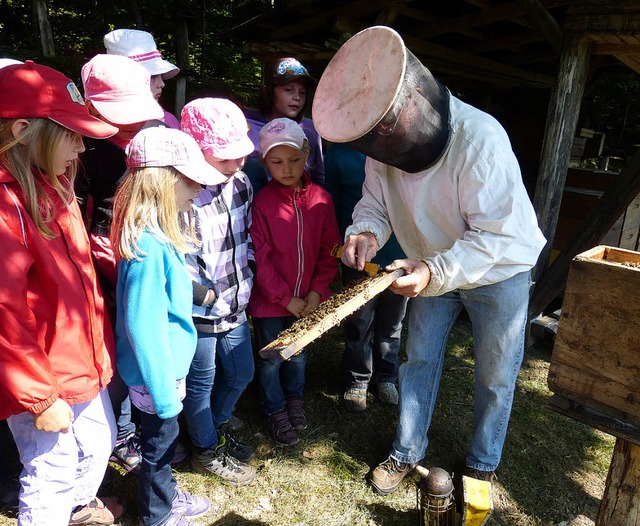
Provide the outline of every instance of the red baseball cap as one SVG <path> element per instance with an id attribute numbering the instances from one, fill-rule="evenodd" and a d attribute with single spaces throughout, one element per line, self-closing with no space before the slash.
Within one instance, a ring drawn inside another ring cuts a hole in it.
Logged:
<path id="1" fill-rule="evenodd" d="M 4 102 L 0 106 L 0 118 L 11 119 L 47 118 L 70 130 L 87 137 L 100 139 L 110 137 L 117 133 L 118 129 L 91 115 L 80 93 L 74 83 L 62 73 L 46 66 L 28 61 L 24 64 L 11 65 L 0 69 L 0 100 Z"/>

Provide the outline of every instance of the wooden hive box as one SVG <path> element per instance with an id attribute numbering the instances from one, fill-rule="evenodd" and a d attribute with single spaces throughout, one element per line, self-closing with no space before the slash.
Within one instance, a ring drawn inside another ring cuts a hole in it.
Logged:
<path id="1" fill-rule="evenodd" d="M 615 247 L 598 246 L 575 257 L 571 264 L 548 376 L 548 387 L 556 394 L 584 405 L 613 418 L 636 426 L 640 425 L 640 331 L 638 325 L 640 321 L 640 253 Z"/>

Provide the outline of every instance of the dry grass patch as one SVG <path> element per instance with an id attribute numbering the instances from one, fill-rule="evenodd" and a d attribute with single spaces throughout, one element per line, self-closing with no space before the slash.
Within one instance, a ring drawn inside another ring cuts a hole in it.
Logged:
<path id="1" fill-rule="evenodd" d="M 187 464 L 176 470 L 176 478 L 182 486 L 196 494 L 206 495 L 214 502 L 214 511 L 198 523 L 210 526 L 376 526 L 415 525 L 417 521 L 415 479 L 410 476 L 395 494 L 385 497 L 375 495 L 366 484 L 366 473 L 387 456 L 395 431 L 398 409 L 382 405 L 370 393 L 368 409 L 362 414 L 347 413 L 343 408 L 340 362 L 343 347 L 338 329 L 334 329 L 309 346 L 308 378 L 306 390 L 306 405 L 310 426 L 301 435 L 299 446 L 288 449 L 275 446 L 268 436 L 254 385 L 250 387 L 239 404 L 239 414 L 247 423 L 239 434 L 257 448 L 257 457 L 253 462 L 258 469 L 257 482 L 248 488 L 226 487 L 216 479 L 191 473 Z M 594 524 L 613 448 L 614 438 L 548 410 L 547 403 L 551 395 L 546 385 L 550 348 L 544 345 L 528 350 L 519 378 L 510 427 L 495 490 L 495 514 L 490 522 L 491 526 L 590 526 Z M 463 319 L 455 325 L 450 341 L 426 458 L 423 463 L 427 467 L 438 466 L 452 472 L 463 455 L 471 434 L 473 398 L 473 345 L 469 324 Z M 101 493 L 118 495 L 128 500 L 128 511 L 121 526 L 138 525 L 135 509 L 136 479 L 110 467 Z M 0 526 L 16 525 L 15 519 L 0 515 Z"/>

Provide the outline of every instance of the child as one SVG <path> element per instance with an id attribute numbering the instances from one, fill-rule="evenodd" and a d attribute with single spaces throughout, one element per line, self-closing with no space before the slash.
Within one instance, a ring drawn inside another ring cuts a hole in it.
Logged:
<path id="1" fill-rule="evenodd" d="M 96 499 L 96 493 L 102 481 L 115 438 L 115 421 L 106 389 L 112 375 L 113 333 L 105 311 L 103 296 L 96 280 L 82 217 L 74 197 L 73 184 L 79 155 L 84 149 L 81 134 L 95 138 L 112 136 L 118 129 L 91 117 L 74 83 L 61 73 L 48 67 L 29 62 L 0 69 L 0 198 L 0 271 L 3 277 L 0 314 L 0 419 L 7 419 L 23 465 L 18 520 L 20 525 L 112 524 L 124 509 L 115 499 Z"/>
<path id="2" fill-rule="evenodd" d="M 309 152 L 307 162 L 305 167 L 310 175 L 313 182 L 323 186 L 325 178 L 321 139 L 316 130 L 311 119 L 306 117 L 307 102 L 311 100 L 310 92 L 317 84 L 316 80 L 310 76 L 306 68 L 295 58 L 290 57 L 280 59 L 271 64 L 267 68 L 260 96 L 259 111 L 246 110 L 245 114 L 250 127 L 249 136 L 254 144 L 255 148 L 248 161 L 245 170 L 249 176 L 256 193 L 267 183 L 271 176 L 267 167 L 259 161 L 260 153 L 259 132 L 268 121 L 277 118 L 289 118 L 299 123 L 306 135 L 309 146 Z"/>
<path id="3" fill-rule="evenodd" d="M 163 111 L 151 94 L 149 73 L 143 66 L 126 57 L 114 55 L 98 54 L 84 65 L 81 73 L 87 105 L 94 116 L 119 128 L 119 132 L 107 140 L 91 140 L 87 142 L 87 149 L 81 156 L 81 165 L 76 187 L 76 192 L 85 211 L 92 254 L 99 279 L 106 296 L 112 320 L 115 320 L 115 295 L 117 276 L 116 261 L 109 239 L 111 225 L 113 199 L 118 184 L 126 169 L 126 158 L 125 149 L 135 134 L 150 120 L 162 118 Z M 132 420 L 128 390 L 116 372 L 109 389 L 118 429 L 117 440 L 111 459 L 128 471 L 138 472 L 141 458 L 135 424 Z"/>
<path id="4" fill-rule="evenodd" d="M 401 341 L 402 322 L 407 308 L 408 298 L 397 294 L 387 289 L 369 301 L 360 309 L 345 319 L 342 325 L 345 348 L 343 356 L 343 368 L 345 372 L 346 387 L 343 397 L 347 410 L 356 412 L 366 410 L 368 384 L 373 380 L 380 400 L 388 405 L 397 405 L 399 400 L 396 384 L 398 376 L 398 357 Z M 362 196 L 362 188 L 365 177 L 365 155 L 343 144 L 333 143 L 328 147 L 325 159 L 326 177 L 326 187 L 332 196 L 342 236 L 352 221 L 352 214 L 355 206 Z M 395 260 L 407 258 L 393 233 L 389 239 L 372 260 L 383 268 Z M 342 264 L 341 271 L 344 286 L 367 275 Z"/>
<path id="5" fill-rule="evenodd" d="M 194 468 L 201 473 L 212 473 L 235 485 L 248 485 L 255 479 L 256 469 L 246 464 L 255 456 L 253 448 L 236 437 L 229 423 L 233 408 L 253 376 L 254 367 L 250 328 L 245 310 L 251 293 L 255 263 L 249 230 L 250 220 L 249 210 L 253 194 L 251 186 L 242 170 L 246 156 L 253 151 L 253 145 L 247 134 L 247 122 L 242 112 L 232 101 L 216 98 L 203 98 L 192 101 L 182 109 L 181 128 L 196 140 L 208 163 L 224 175 L 224 180 L 219 184 L 205 187 L 194 202 L 198 237 L 203 244 L 197 252 L 186 256 L 194 288 L 193 315 L 198 334 L 198 345 L 187 379 L 185 405 L 185 417 L 191 438 L 196 450 L 192 459 Z"/>
<path id="6" fill-rule="evenodd" d="M 156 101 L 160 102 L 160 98 L 166 81 L 175 77 L 179 74 L 180 70 L 177 66 L 164 59 L 158 50 L 152 35 L 148 32 L 134 29 L 117 29 L 105 35 L 103 39 L 107 54 L 126 56 L 139 63 L 146 68 L 151 77 L 150 82 L 151 91 Z M 179 129 L 181 125 L 174 115 L 164 109 L 164 116 L 162 120 L 168 127 Z"/>
<path id="7" fill-rule="evenodd" d="M 255 197 L 252 210 L 253 222 L 250 230 L 254 244 L 257 272 L 250 303 L 250 309 L 259 349 L 273 341 L 281 331 L 291 326 L 295 319 L 306 316 L 329 297 L 329 286 L 338 271 L 338 260 L 329 254 L 333 246 L 340 238 L 330 195 L 324 189 L 312 182 L 304 168 L 309 152 L 308 142 L 302 128 L 292 119 L 280 118 L 267 123 L 260 132 L 260 152 L 274 179 Z M 298 441 L 297 431 L 307 427 L 302 397 L 304 385 L 306 356 L 304 351 L 285 362 L 257 358 L 256 365 L 262 404 L 273 439 L 281 445 L 295 445 Z"/>
<path id="8" fill-rule="evenodd" d="M 128 386 L 132 404 L 140 410 L 142 459 L 138 495 L 138 506 L 142 523 L 147 526 L 192 524 L 185 520 L 206 514 L 210 506 L 208 499 L 191 495 L 177 488 L 170 463 L 176 448 L 179 430 L 178 415 L 182 409 L 186 376 L 196 348 L 196 331 L 191 318 L 192 290 L 183 255 L 190 250 L 190 242 L 197 243 L 193 229 L 180 223 L 181 213 L 189 211 L 203 185 L 220 183 L 224 178 L 205 161 L 194 140 L 180 131 L 167 128 L 147 128 L 135 136 L 128 148 L 127 163 L 129 170 L 116 194 L 111 235 L 112 245 L 119 260 L 118 267 L 116 335 L 117 367 L 122 378 Z"/>

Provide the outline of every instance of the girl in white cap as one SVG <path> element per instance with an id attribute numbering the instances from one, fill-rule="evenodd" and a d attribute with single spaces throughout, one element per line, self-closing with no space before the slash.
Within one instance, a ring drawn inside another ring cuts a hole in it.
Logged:
<path id="1" fill-rule="evenodd" d="M 128 57 L 144 66 L 151 76 L 150 84 L 152 94 L 159 103 L 166 80 L 172 79 L 179 74 L 180 70 L 177 66 L 163 58 L 152 35 L 145 31 L 134 29 L 117 29 L 105 35 L 103 39 L 107 54 L 121 55 Z M 181 125 L 174 115 L 164 109 L 164 115 L 162 120 L 168 127 L 179 129 Z"/>
<path id="2" fill-rule="evenodd" d="M 113 374 L 110 356 L 114 350 L 113 333 L 105 313 L 105 305 L 101 290 L 97 284 L 81 213 L 76 203 L 73 186 L 79 155 L 84 149 L 81 135 L 102 139 L 113 135 L 117 129 L 91 116 L 73 82 L 59 71 L 30 62 L 0 68 L 0 189 L 0 273 L 3 277 L 0 299 L 0 386 L 0 419 L 7 419 L 23 464 L 18 520 L 20 526 L 111 524 L 124 510 L 116 499 L 97 499 L 96 494 L 102 481 L 115 438 L 115 421 L 106 388 Z"/>
<path id="3" fill-rule="evenodd" d="M 118 261 L 116 336 L 117 366 L 121 377 L 128 386 L 131 403 L 140 411 L 142 460 L 139 479 L 138 506 L 141 522 L 146 526 L 188 526 L 190 519 L 204 515 L 211 505 L 207 498 L 193 496 L 177 488 L 170 462 L 175 452 L 179 435 L 178 416 L 182 409 L 186 376 L 196 348 L 196 332 L 191 316 L 192 293 L 191 280 L 186 270 L 184 256 L 198 242 L 191 222 L 181 221 L 204 185 L 220 183 L 225 178 L 206 162 L 195 141 L 181 131 L 167 128 L 149 128 L 136 135 L 129 146 L 127 159 L 128 171 L 115 196 L 111 239 Z"/>
<path id="4" fill-rule="evenodd" d="M 294 120 L 282 118 L 272 120 L 264 126 L 260 133 L 261 154 L 265 163 L 270 167 L 273 178 L 257 195 L 252 206 L 253 221 L 250 230 L 254 244 L 256 261 L 256 278 L 250 301 L 250 311 L 259 349 L 274 341 L 280 332 L 290 327 L 296 319 L 307 316 L 330 295 L 329 286 L 338 271 L 338 261 L 330 254 L 334 244 L 341 242 L 331 196 L 325 189 L 312 182 L 304 167 L 308 152 L 308 141 L 302 129 Z M 305 378 L 306 355 L 303 351 L 285 362 L 275 359 L 256 358 L 256 368 L 262 406 L 272 436 L 277 443 L 287 446 L 295 445 L 299 440 L 296 431 L 306 429 L 307 422 L 303 401 Z"/>

